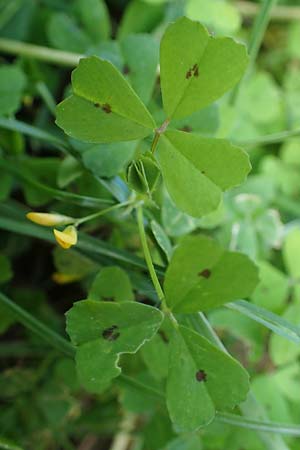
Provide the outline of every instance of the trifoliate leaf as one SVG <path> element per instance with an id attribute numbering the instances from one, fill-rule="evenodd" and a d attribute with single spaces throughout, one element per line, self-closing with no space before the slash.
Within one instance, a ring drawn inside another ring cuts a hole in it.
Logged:
<path id="1" fill-rule="evenodd" d="M 226 251 L 220 247 L 217 242 L 205 236 L 187 236 L 174 251 L 171 261 L 166 273 L 164 286 L 167 303 L 174 312 L 189 313 L 206 310 L 217 307 L 227 302 L 247 297 L 251 294 L 258 282 L 258 270 L 254 263 L 244 254 Z"/>
<path id="2" fill-rule="evenodd" d="M 193 431 L 209 423 L 213 420 L 216 411 L 232 408 L 244 400 L 249 388 L 249 378 L 247 373 L 239 363 L 231 357 L 214 346 L 206 339 L 195 332 L 183 326 L 179 326 L 170 343 L 171 348 L 169 372 L 167 383 L 167 405 L 171 419 L 181 431 Z"/>
<path id="3" fill-rule="evenodd" d="M 238 43 L 230 38 L 215 38 L 209 35 L 208 31 L 198 22 L 182 17 L 168 27 L 162 39 L 160 52 L 161 82 L 164 110 L 169 118 L 180 118 L 188 115 L 195 111 L 208 105 L 220 97 L 234 86 L 241 78 L 247 66 L 248 60 L 245 46 Z"/>
<path id="4" fill-rule="evenodd" d="M 241 149 L 233 145 L 228 141 L 221 139 L 204 138 L 198 135 L 176 131 L 167 131 L 160 139 L 158 151 L 158 159 L 166 186 L 170 195 L 177 207 L 192 216 L 199 217 L 207 214 L 217 209 L 222 197 L 222 191 L 239 184 L 244 180 L 251 168 L 248 155 Z"/>
<path id="5" fill-rule="evenodd" d="M 57 124 L 70 136 L 88 142 L 101 143 L 132 140 L 143 138 L 151 133 L 155 125 L 152 117 L 139 98 L 116 68 L 109 62 L 93 56 L 81 60 L 78 67 L 72 72 L 72 81 L 73 95 L 68 98 L 58 105 L 57 112 Z"/>
<path id="6" fill-rule="evenodd" d="M 144 343 L 155 335 L 162 321 L 162 312 L 152 307 L 133 302 L 114 303 L 85 300 L 75 303 L 73 307 L 67 313 L 67 331 L 73 343 L 76 347 L 76 360 L 79 379 L 86 389 L 92 392 L 98 392 L 107 386 L 114 377 L 118 376 L 122 369 L 117 365 L 120 353 L 135 353 Z"/>

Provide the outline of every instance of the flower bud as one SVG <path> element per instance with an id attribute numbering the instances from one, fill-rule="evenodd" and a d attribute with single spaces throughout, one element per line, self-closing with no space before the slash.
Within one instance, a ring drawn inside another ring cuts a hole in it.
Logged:
<path id="1" fill-rule="evenodd" d="M 27 219 L 28 219 L 37 224 L 45 226 L 49 226 L 62 225 L 68 224 L 74 222 L 74 218 L 54 213 L 52 213 L 30 212 L 26 214 Z"/>
<path id="2" fill-rule="evenodd" d="M 155 189 L 159 179 L 160 175 L 160 171 L 158 166 L 155 160 L 152 155 L 149 153 L 136 160 L 131 162 L 127 169 L 127 182 L 130 187 L 137 192 L 144 194 L 151 194 Z"/>
<path id="3" fill-rule="evenodd" d="M 57 242 L 62 248 L 67 249 L 74 245 L 76 245 L 77 241 L 77 232 L 76 228 L 72 225 L 68 226 L 62 231 L 55 229 L 53 231 Z"/>

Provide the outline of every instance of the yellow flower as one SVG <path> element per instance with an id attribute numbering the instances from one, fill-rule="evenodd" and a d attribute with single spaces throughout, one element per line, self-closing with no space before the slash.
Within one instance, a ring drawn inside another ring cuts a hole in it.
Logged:
<path id="1" fill-rule="evenodd" d="M 74 218 L 54 213 L 52 213 L 30 212 L 26 214 L 26 217 L 33 222 L 44 226 L 49 226 L 62 225 L 74 222 Z"/>
<path id="2" fill-rule="evenodd" d="M 77 232 L 76 228 L 72 225 L 66 227 L 63 231 L 60 231 L 56 229 L 53 230 L 55 237 L 55 238 L 58 243 L 62 248 L 67 249 L 74 245 L 76 245 L 77 241 Z"/>

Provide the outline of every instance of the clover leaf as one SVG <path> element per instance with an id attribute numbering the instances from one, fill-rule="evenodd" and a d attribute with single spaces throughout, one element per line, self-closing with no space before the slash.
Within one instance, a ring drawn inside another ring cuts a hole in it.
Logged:
<path id="1" fill-rule="evenodd" d="M 222 139 L 204 138 L 198 135 L 176 131 L 167 131 L 160 139 L 158 154 L 158 158 L 165 183 L 171 197 L 178 208 L 192 216 L 199 217 L 216 210 L 221 200 L 223 191 L 239 184 L 245 179 L 251 167 L 248 155 L 241 149 Z"/>
<path id="2" fill-rule="evenodd" d="M 206 310 L 217 307 L 227 302 L 247 297 L 251 294 L 258 282 L 258 270 L 255 264 L 245 255 L 241 253 L 226 251 L 220 247 L 217 242 L 205 236 L 188 236 L 182 240 L 180 244 L 175 250 L 166 273 L 164 287 L 168 305 L 175 313 L 189 313 Z"/>
<path id="3" fill-rule="evenodd" d="M 249 377 L 246 371 L 236 360 L 213 345 L 206 339 L 195 332 L 183 326 L 179 326 L 170 343 L 169 373 L 167 383 L 167 406 L 172 420 L 181 431 L 193 431 L 211 422 L 214 418 L 216 411 L 232 408 L 244 400 L 249 389 Z"/>
<path id="4" fill-rule="evenodd" d="M 93 143 L 104 143 L 140 139 L 149 135 L 155 126 L 154 120 L 140 99 L 117 69 L 109 62 L 93 56 L 80 60 L 78 67 L 72 72 L 72 82 L 73 94 L 58 105 L 56 122 L 68 135 L 77 139 Z"/>
<path id="5" fill-rule="evenodd" d="M 248 62 L 246 47 L 227 37 L 215 38 L 210 35 L 204 26 L 183 16 L 168 27 L 162 39 L 160 51 L 161 85 L 164 109 L 169 118 L 181 118 L 210 104 L 236 85 L 244 73 Z"/>
<path id="6" fill-rule="evenodd" d="M 157 331 L 163 319 L 162 313 L 155 308 L 134 302 L 113 303 L 88 300 L 84 300 L 75 303 L 73 307 L 67 312 L 67 330 L 72 342 L 76 347 L 76 361 L 79 379 L 85 388 L 92 392 L 99 392 L 109 384 L 112 379 L 120 374 L 121 370 L 118 365 L 119 355 L 123 353 L 134 353 L 142 346 L 144 342 L 151 339 Z"/>

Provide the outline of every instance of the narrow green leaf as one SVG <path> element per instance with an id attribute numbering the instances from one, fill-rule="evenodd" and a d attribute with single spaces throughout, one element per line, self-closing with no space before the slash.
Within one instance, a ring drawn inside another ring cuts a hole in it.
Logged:
<path id="1" fill-rule="evenodd" d="M 175 250 L 166 273 L 164 286 L 167 302 L 174 312 L 189 313 L 206 310 L 217 307 L 232 300 L 249 296 L 258 282 L 258 270 L 254 263 L 244 254 L 226 251 L 220 247 L 218 243 L 205 236 L 186 236 Z"/>
<path id="2" fill-rule="evenodd" d="M 286 435 L 298 437 L 300 436 L 300 429 L 299 425 L 289 424 L 274 422 L 269 422 L 258 420 L 256 420 L 246 417 L 239 416 L 235 414 L 225 413 L 218 413 L 216 417 L 216 421 L 238 427 L 244 428 L 252 430 L 272 433 L 276 433 Z"/>
<path id="3" fill-rule="evenodd" d="M 110 62 L 92 56 L 81 60 L 78 66 L 72 73 L 72 80 L 73 94 L 57 106 L 57 124 L 70 136 L 87 142 L 98 143 L 125 141 L 143 138 L 150 134 L 155 126 L 153 119 L 146 108 L 124 78 Z"/>
<path id="4" fill-rule="evenodd" d="M 158 158 L 166 185 L 171 197 L 177 206 L 185 212 L 194 217 L 199 217 L 216 210 L 221 200 L 222 191 L 239 184 L 244 181 L 251 167 L 248 155 L 241 149 L 233 145 L 228 141 L 221 139 L 204 138 L 198 135 L 176 131 L 168 131 L 161 137 L 158 152 Z"/>
<path id="5" fill-rule="evenodd" d="M 88 300 L 103 301 L 115 301 L 119 302 L 126 301 L 130 301 L 134 300 L 134 296 L 129 278 L 124 270 L 116 266 L 112 266 L 103 268 L 97 275 L 94 280 L 89 291 L 88 296 Z"/>
<path id="6" fill-rule="evenodd" d="M 154 220 L 151 220 L 150 224 L 151 228 L 151 230 L 155 238 L 157 243 L 161 249 L 162 249 L 166 256 L 168 260 L 170 260 L 172 252 L 172 245 L 167 235 L 164 230 L 159 223 Z"/>
<path id="7" fill-rule="evenodd" d="M 193 431 L 211 422 L 215 416 L 216 411 L 232 408 L 244 400 L 249 389 L 249 378 L 247 373 L 238 362 L 214 346 L 206 339 L 188 328 L 179 326 L 179 333 L 175 333 L 171 342 L 171 348 L 169 374 L 167 384 L 167 406 L 172 420 L 181 431 Z"/>
<path id="8" fill-rule="evenodd" d="M 195 111 L 208 105 L 220 97 L 226 92 L 236 85 L 244 73 L 247 66 L 248 60 L 245 46 L 240 44 L 229 38 L 215 38 L 209 35 L 208 31 L 201 24 L 182 17 L 168 27 L 161 41 L 160 57 L 162 94 L 165 112 L 169 118 L 180 118 L 188 115 Z"/>
<path id="9" fill-rule="evenodd" d="M 285 318 L 277 315 L 272 312 L 244 300 L 240 300 L 235 302 L 226 304 L 226 307 L 239 312 L 244 315 L 261 324 L 267 328 L 271 330 L 278 335 L 288 340 L 297 344 L 300 344 L 300 327 L 292 323 Z M 294 314 L 291 315 L 294 317 Z"/>
<path id="10" fill-rule="evenodd" d="M 77 346 L 76 359 L 79 378 L 86 389 L 92 392 L 98 392 L 108 385 L 111 380 L 119 374 L 121 370 L 118 364 L 119 355 L 123 353 L 135 353 L 143 344 L 147 340 L 151 339 L 157 331 L 162 321 L 162 313 L 157 309 L 141 304 L 133 302 L 114 303 L 84 300 L 75 303 L 73 307 L 67 312 L 67 331 L 73 343 Z"/>

